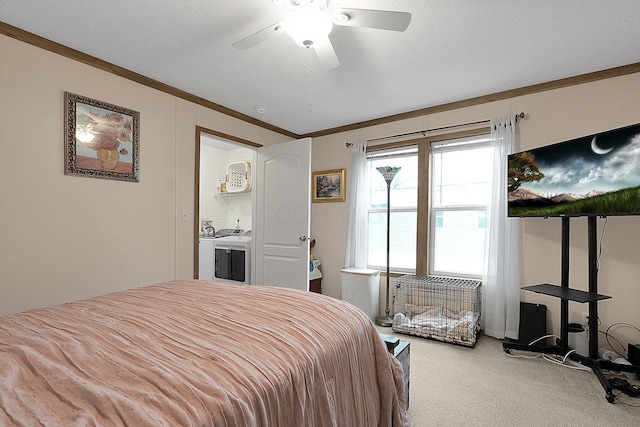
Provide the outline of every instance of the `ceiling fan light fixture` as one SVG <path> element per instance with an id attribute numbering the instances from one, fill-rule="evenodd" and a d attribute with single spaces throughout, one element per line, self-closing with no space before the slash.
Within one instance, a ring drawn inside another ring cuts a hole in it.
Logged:
<path id="1" fill-rule="evenodd" d="M 309 47 L 313 42 L 327 37 L 330 33 L 333 27 L 331 17 L 316 7 L 310 6 L 299 8 L 290 14 L 285 20 L 283 24 L 284 28 L 289 36 L 299 45 Z"/>
<path id="2" fill-rule="evenodd" d="M 271 0 L 275 3 L 281 6 L 289 7 L 293 8 L 301 6 L 305 6 L 313 4 L 317 4 L 321 7 L 326 5 L 322 4 L 327 0 Z"/>

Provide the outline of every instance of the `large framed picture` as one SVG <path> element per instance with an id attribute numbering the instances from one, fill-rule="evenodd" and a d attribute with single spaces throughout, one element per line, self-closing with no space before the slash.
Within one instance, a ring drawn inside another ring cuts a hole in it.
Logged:
<path id="1" fill-rule="evenodd" d="M 345 202 L 345 168 L 341 169 L 337 169 L 313 172 L 313 177 L 312 181 L 313 187 L 313 193 L 312 202 Z"/>
<path id="2" fill-rule="evenodd" d="M 129 181 L 139 182 L 139 112 L 65 91 L 65 174 Z"/>

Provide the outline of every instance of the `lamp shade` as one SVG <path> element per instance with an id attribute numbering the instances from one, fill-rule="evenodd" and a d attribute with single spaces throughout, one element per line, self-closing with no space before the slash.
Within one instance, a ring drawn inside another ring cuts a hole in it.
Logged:
<path id="1" fill-rule="evenodd" d="M 381 167 L 376 167 L 377 171 L 381 173 L 387 184 L 390 184 L 393 180 L 397 173 L 401 168 L 402 167 L 383 166 Z"/>

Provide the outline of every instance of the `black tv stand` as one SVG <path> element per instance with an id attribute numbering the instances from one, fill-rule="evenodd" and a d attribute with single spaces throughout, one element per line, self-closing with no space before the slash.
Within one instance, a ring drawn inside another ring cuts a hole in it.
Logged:
<path id="1" fill-rule="evenodd" d="M 602 370 L 612 370 L 640 374 L 640 366 L 615 363 L 607 359 L 598 359 L 598 302 L 612 297 L 597 293 L 597 263 L 596 216 L 588 216 L 588 259 L 589 281 L 588 292 L 569 288 L 569 234 L 570 228 L 569 217 L 562 217 L 562 254 L 561 285 L 543 284 L 524 287 L 521 289 L 561 298 L 560 339 L 552 346 L 530 346 L 525 343 L 503 342 L 503 351 L 508 352 L 515 350 L 529 351 L 548 354 L 565 355 L 569 353 L 569 358 L 591 369 L 597 377 L 605 392 L 605 399 L 612 404 L 615 400 L 612 385 L 604 375 Z M 588 334 L 589 342 L 589 357 L 574 352 L 568 347 L 569 301 L 589 304 Z"/>

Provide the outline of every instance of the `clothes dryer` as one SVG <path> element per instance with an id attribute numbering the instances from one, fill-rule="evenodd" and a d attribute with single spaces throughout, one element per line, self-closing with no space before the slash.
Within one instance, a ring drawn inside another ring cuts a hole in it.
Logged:
<path id="1" fill-rule="evenodd" d="M 244 235 L 240 236 L 235 236 L 221 237 L 214 240 L 214 280 L 230 281 L 249 284 L 251 279 L 250 275 L 251 267 L 251 239 L 250 235 Z"/>

